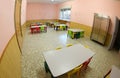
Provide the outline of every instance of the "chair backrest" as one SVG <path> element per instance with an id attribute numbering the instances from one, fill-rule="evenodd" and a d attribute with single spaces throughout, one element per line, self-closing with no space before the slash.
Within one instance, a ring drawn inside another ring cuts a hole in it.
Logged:
<path id="1" fill-rule="evenodd" d="M 73 45 L 74 44 L 67 44 L 66 47 L 69 47 Z"/>
<path id="2" fill-rule="evenodd" d="M 58 50 L 62 49 L 62 47 L 57 47 L 56 50 Z"/>
<path id="3" fill-rule="evenodd" d="M 83 68 L 86 70 L 88 66 L 88 65 L 90 62 L 92 58 L 93 57 L 90 58 L 86 61 L 83 63 Z"/>
<path id="4" fill-rule="evenodd" d="M 40 26 L 42 27 L 40 27 L 41 31 L 44 31 L 44 27 Z"/>
<path id="5" fill-rule="evenodd" d="M 85 48 L 89 48 L 89 46 L 88 45 L 84 45 Z"/>
<path id="6" fill-rule="evenodd" d="M 63 26 L 60 26 L 60 30 L 63 30 Z"/>

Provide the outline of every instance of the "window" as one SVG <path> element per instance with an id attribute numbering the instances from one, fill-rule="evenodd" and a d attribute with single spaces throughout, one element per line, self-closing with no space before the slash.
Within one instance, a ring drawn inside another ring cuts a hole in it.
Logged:
<path id="1" fill-rule="evenodd" d="M 65 20 L 70 20 L 71 9 L 69 8 L 63 8 L 65 9 L 61 9 L 60 12 L 60 19 Z"/>

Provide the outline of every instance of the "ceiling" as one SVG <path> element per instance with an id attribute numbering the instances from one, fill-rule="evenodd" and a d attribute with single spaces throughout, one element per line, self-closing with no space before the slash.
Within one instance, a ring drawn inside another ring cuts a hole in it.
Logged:
<path id="1" fill-rule="evenodd" d="M 44 3 L 50 3 L 54 4 L 61 3 L 67 1 L 72 1 L 70 0 L 54 0 L 53 2 L 50 0 L 27 0 L 27 2 L 34 3 L 39 3 L 37 2 Z"/>

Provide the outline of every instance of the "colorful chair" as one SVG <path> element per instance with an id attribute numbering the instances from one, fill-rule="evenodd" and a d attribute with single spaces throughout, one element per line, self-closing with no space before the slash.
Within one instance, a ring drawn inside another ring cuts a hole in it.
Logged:
<path id="1" fill-rule="evenodd" d="M 57 47 L 56 50 L 58 50 L 62 49 L 62 47 Z"/>
<path id="2" fill-rule="evenodd" d="M 75 37 L 76 39 L 80 38 L 80 32 L 76 32 L 74 35 L 74 39 Z"/>
<path id="3" fill-rule="evenodd" d="M 47 32 L 47 26 L 44 28 L 45 32 Z"/>
<path id="4" fill-rule="evenodd" d="M 60 26 L 59 30 L 63 30 L 63 26 Z"/>
<path id="5" fill-rule="evenodd" d="M 40 31 L 40 28 L 38 26 L 36 29 L 37 33 L 41 32 Z"/>
<path id="6" fill-rule="evenodd" d="M 89 46 L 88 45 L 84 45 L 85 48 L 89 48 Z"/>
<path id="7" fill-rule="evenodd" d="M 83 63 L 83 67 L 82 67 L 85 71 L 87 69 L 88 65 L 90 62 L 92 58 L 93 57 L 90 58 L 86 61 Z"/>
<path id="8" fill-rule="evenodd" d="M 67 44 L 66 47 L 69 47 L 73 45 L 74 44 Z"/>
<path id="9" fill-rule="evenodd" d="M 80 37 L 84 37 L 84 31 L 81 31 L 80 33 Z"/>
<path id="10" fill-rule="evenodd" d="M 63 30 L 67 30 L 67 26 L 63 26 Z"/>
<path id="11" fill-rule="evenodd" d="M 44 64 L 45 70 L 47 74 L 49 72 L 51 76 L 51 78 L 56 78 L 54 77 L 53 76 L 45 60 Z"/>
<path id="12" fill-rule="evenodd" d="M 50 72 L 50 70 L 46 62 L 47 61 L 44 61 L 44 65 L 46 73 Z"/>
<path id="13" fill-rule="evenodd" d="M 80 78 L 80 71 L 83 65 L 81 65 L 75 68 L 69 72 L 67 74 L 68 78 L 70 78 L 72 74 L 78 73 L 77 74 L 78 77 L 76 78 Z"/>
<path id="14" fill-rule="evenodd" d="M 40 28 L 43 33 L 44 31 L 44 26 L 41 26 Z"/>
<path id="15" fill-rule="evenodd" d="M 74 36 L 72 31 L 68 30 L 67 36 L 70 36 L 73 40 Z"/>

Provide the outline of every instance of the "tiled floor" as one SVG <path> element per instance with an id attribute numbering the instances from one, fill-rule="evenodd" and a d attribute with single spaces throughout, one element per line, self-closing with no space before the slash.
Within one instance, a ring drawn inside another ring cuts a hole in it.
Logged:
<path id="1" fill-rule="evenodd" d="M 41 33 L 31 34 L 29 28 L 26 31 L 26 32 L 23 44 L 22 52 L 22 78 L 50 78 L 50 74 L 46 74 L 45 71 L 43 63 L 44 61 L 43 52 L 50 51 L 48 50 L 53 50 L 57 47 L 60 46 L 65 47 L 67 43 L 77 44 L 79 43 L 85 46 L 87 45 L 92 51 L 96 53 L 93 58 L 89 65 L 88 69 L 87 70 L 82 72 L 80 78 L 103 78 L 103 77 L 111 67 L 113 65 L 115 65 L 120 68 L 120 54 L 119 56 L 118 51 L 108 51 L 107 48 L 92 41 L 88 38 L 86 37 L 78 39 L 72 39 L 68 37 L 67 36 L 67 32 L 65 31 L 56 31 L 52 29 L 54 28 L 48 28 L 48 29 L 47 33 Z M 65 75 L 63 75 L 58 78 L 67 78 L 67 76 Z M 71 77 L 73 78 L 77 78 L 77 76 L 75 75 Z"/>

